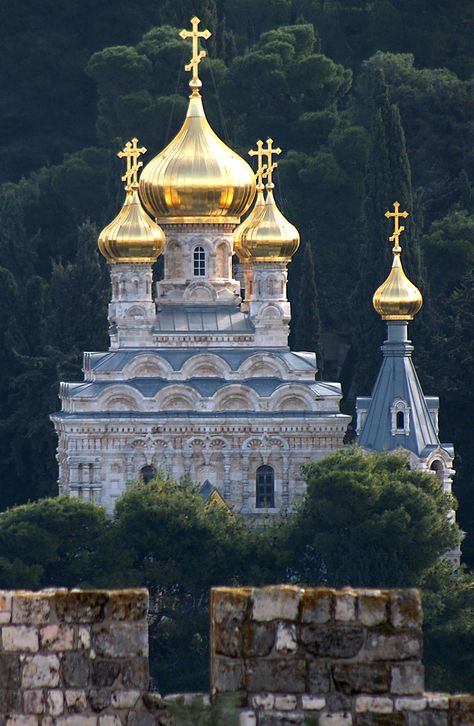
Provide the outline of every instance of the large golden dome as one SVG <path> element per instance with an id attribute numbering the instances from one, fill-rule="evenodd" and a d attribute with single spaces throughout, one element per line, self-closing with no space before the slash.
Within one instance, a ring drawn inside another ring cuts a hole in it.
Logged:
<path id="1" fill-rule="evenodd" d="M 165 239 L 164 232 L 146 213 L 141 204 L 138 192 L 138 184 L 133 184 L 126 190 L 126 197 L 122 208 L 114 220 L 101 231 L 98 242 L 100 253 L 111 263 L 154 263 L 163 250 Z"/>
<path id="2" fill-rule="evenodd" d="M 148 211 L 161 223 L 221 223 L 238 224 L 241 217 L 250 206 L 255 195 L 255 181 L 253 171 L 247 163 L 221 141 L 209 125 L 203 108 L 202 99 L 197 89 L 193 89 L 185 121 L 180 131 L 164 150 L 145 166 L 140 178 L 140 195 Z"/>

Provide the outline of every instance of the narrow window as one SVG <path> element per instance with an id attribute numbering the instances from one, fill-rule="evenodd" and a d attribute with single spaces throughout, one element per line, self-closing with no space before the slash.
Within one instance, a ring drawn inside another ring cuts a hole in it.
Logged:
<path id="1" fill-rule="evenodd" d="M 141 469 L 140 474 L 142 481 L 146 484 L 150 482 L 154 477 L 156 473 L 154 467 L 150 465 L 146 465 Z"/>
<path id="2" fill-rule="evenodd" d="M 201 277 L 206 275 L 206 257 L 204 248 L 198 245 L 194 250 L 193 256 L 194 268 L 194 277 Z"/>
<path id="3" fill-rule="evenodd" d="M 402 430 L 402 432 L 405 428 L 405 415 L 403 411 L 398 411 L 396 414 L 396 426 L 397 430 Z"/>
<path id="4" fill-rule="evenodd" d="M 275 499 L 274 492 L 274 471 L 272 467 L 266 465 L 258 467 L 256 474 L 256 508 L 273 508 Z"/>

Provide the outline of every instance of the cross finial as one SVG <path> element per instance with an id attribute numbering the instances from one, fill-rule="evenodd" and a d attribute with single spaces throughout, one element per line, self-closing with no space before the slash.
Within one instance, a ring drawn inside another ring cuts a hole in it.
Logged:
<path id="1" fill-rule="evenodd" d="M 198 93 L 198 89 L 203 85 L 199 78 L 198 71 L 199 64 L 204 57 L 206 57 L 206 51 L 202 50 L 199 50 L 199 39 L 202 38 L 206 40 L 211 37 L 211 33 L 208 29 L 199 32 L 198 27 L 201 20 L 195 16 L 190 21 L 193 29 L 190 31 L 182 29 L 179 34 L 182 39 L 192 38 L 192 57 L 189 63 L 185 67 L 185 71 L 192 71 L 192 78 L 189 84 L 193 91 L 193 93 Z"/>
<path id="2" fill-rule="evenodd" d="M 278 164 L 275 162 L 273 162 L 273 155 L 277 155 L 281 154 L 281 147 L 273 148 L 273 140 L 269 137 L 267 140 L 267 149 L 262 149 L 263 153 L 267 158 L 267 162 L 265 171 L 264 171 L 263 175 L 267 180 L 266 187 L 269 191 L 274 188 L 273 181 L 273 171 L 277 168 Z"/>
<path id="3" fill-rule="evenodd" d="M 267 164 L 263 164 L 263 159 L 266 155 L 266 152 L 263 148 L 263 141 L 259 139 L 257 142 L 257 149 L 252 149 L 247 152 L 251 156 L 257 156 L 257 163 L 258 165 L 256 174 L 257 188 L 258 190 L 263 191 L 264 187 L 263 182 L 263 177 L 265 176 L 267 168 Z"/>
<path id="4" fill-rule="evenodd" d="M 125 188 L 127 191 L 134 185 L 138 183 L 138 170 L 143 166 L 143 162 L 138 161 L 139 156 L 143 154 L 148 150 L 144 147 L 138 147 L 138 140 L 136 137 L 127 142 L 123 150 L 117 153 L 118 158 L 126 158 L 127 165 L 125 174 L 121 177 L 122 181 L 126 182 Z"/>
<path id="5" fill-rule="evenodd" d="M 400 205 L 397 201 L 393 204 L 395 212 L 391 212 L 387 211 L 384 215 L 389 219 L 394 217 L 394 230 L 393 234 L 389 237 L 389 241 L 394 242 L 393 253 L 398 255 L 401 251 L 401 248 L 399 244 L 399 238 L 401 233 L 405 230 L 405 226 L 399 226 L 399 219 L 402 218 L 406 219 L 409 215 L 408 211 L 399 212 Z"/>

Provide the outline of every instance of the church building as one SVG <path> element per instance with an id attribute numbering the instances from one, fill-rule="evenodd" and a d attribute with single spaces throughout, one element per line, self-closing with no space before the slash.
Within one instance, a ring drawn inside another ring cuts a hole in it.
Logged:
<path id="1" fill-rule="evenodd" d="M 84 382 L 60 384 L 61 411 L 51 416 L 58 434 L 59 493 L 98 502 L 110 512 L 129 484 L 141 477 L 147 482 L 159 468 L 178 480 L 184 474 L 218 494 L 237 511 L 256 517 L 292 507 L 305 493 L 301 465 L 341 448 L 350 417 L 340 413 L 341 384 L 316 381 L 317 365 L 314 353 L 289 351 L 288 342 L 291 313 L 287 295 L 287 267 L 299 246 L 299 232 L 279 211 L 273 195 L 273 174 L 279 152 L 270 138 L 249 153 L 256 158 L 257 172 L 221 141 L 207 122 L 200 91 L 199 64 L 206 52 L 199 49 L 199 38 L 209 38 L 209 31 L 198 31 L 199 19 L 192 18 L 192 31 L 181 31 L 182 38 L 192 38 L 193 54 L 186 70 L 191 72 L 189 107 L 183 125 L 174 139 L 144 167 L 138 157 L 146 151 L 135 138 L 118 154 L 126 160 L 124 205 L 116 217 L 101 233 L 98 245 L 111 270 L 110 350 L 84 353 Z M 164 261 L 164 277 L 154 285 L 152 267 L 161 254 Z M 239 280 L 233 278 L 232 255 L 239 258 Z"/>

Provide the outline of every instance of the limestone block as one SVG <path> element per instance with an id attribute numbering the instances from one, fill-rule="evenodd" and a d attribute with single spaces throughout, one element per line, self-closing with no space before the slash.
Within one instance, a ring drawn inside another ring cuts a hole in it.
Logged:
<path id="1" fill-rule="evenodd" d="M 356 712 L 361 713 L 365 712 L 384 713 L 392 713 L 394 704 L 390 698 L 381 696 L 369 696 L 361 695 L 356 697 Z"/>
<path id="2" fill-rule="evenodd" d="M 281 658 L 279 659 L 249 659 L 247 662 L 247 668 L 244 681 L 247 690 L 258 693 L 262 691 L 284 692 L 292 694 L 295 693 L 301 693 L 305 691 L 305 677 L 306 665 L 304 660 L 300 658 Z"/>
<path id="3" fill-rule="evenodd" d="M 399 590 L 391 591 L 390 614 L 392 625 L 396 628 L 421 628 L 423 614 L 422 613 L 421 600 L 419 591 L 414 589 Z"/>
<path id="4" fill-rule="evenodd" d="M 279 623 L 277 627 L 276 640 L 275 646 L 278 653 L 291 653 L 297 650 L 296 625 L 291 623 Z"/>
<path id="5" fill-rule="evenodd" d="M 385 693 L 389 690 L 390 672 L 388 665 L 383 664 L 345 663 L 336 665 L 332 669 L 333 680 L 337 689 L 348 695 L 356 693 Z"/>
<path id="6" fill-rule="evenodd" d="M 250 623 L 244 623 L 240 628 L 242 640 L 241 653 L 244 657 L 260 657 L 268 655 L 272 650 L 275 640 L 275 622 L 252 622 Z"/>
<path id="7" fill-rule="evenodd" d="M 427 705 L 427 701 L 426 697 L 422 696 L 414 696 L 412 697 L 407 697 L 397 698 L 395 701 L 395 706 L 396 710 L 403 711 L 421 711 L 425 710 Z"/>
<path id="8" fill-rule="evenodd" d="M 58 621 L 66 623 L 92 623 L 102 620 L 104 608 L 109 599 L 109 594 L 105 591 L 78 591 L 73 590 L 55 593 L 54 600 Z"/>
<path id="9" fill-rule="evenodd" d="M 7 718 L 6 726 L 38 726 L 38 717 L 31 715 L 12 715 Z"/>
<path id="10" fill-rule="evenodd" d="M 149 685 L 149 666 L 148 659 L 144 657 L 138 658 L 128 659 L 122 663 L 122 684 L 124 688 L 137 688 L 141 690 L 147 690 Z"/>
<path id="11" fill-rule="evenodd" d="M 328 666 L 324 661 L 310 661 L 308 667 L 308 682 L 309 692 L 313 694 L 320 693 L 328 693 L 330 686 L 330 678 Z"/>
<path id="12" fill-rule="evenodd" d="M 132 708 L 135 706 L 140 696 L 140 692 L 137 690 L 123 690 L 119 691 L 112 692 L 111 705 L 115 708 L 121 709 Z"/>
<path id="13" fill-rule="evenodd" d="M 16 689 L 6 688 L 2 687 L 0 690 L 0 715 L 3 714 L 19 712 L 21 711 L 21 706 L 20 691 Z"/>
<path id="14" fill-rule="evenodd" d="M 215 623 L 213 627 L 213 640 L 212 645 L 215 652 L 224 655 L 232 657 L 237 657 L 241 655 L 242 647 L 242 632 L 240 623 L 234 620 L 230 620 L 226 622 Z"/>
<path id="15" fill-rule="evenodd" d="M 449 707 L 449 695 L 444 693 L 439 693 L 429 692 L 425 694 L 427 698 L 429 708 L 439 710 L 447 710 Z"/>
<path id="16" fill-rule="evenodd" d="M 87 693 L 89 703 L 93 711 L 100 712 L 106 709 L 110 705 L 111 697 L 111 691 L 108 689 L 90 689 Z"/>
<path id="17" fill-rule="evenodd" d="M 233 659 L 218 655 L 213 658 L 212 685 L 212 689 L 218 692 L 237 691 L 243 689 L 243 661 L 238 659 Z"/>
<path id="18" fill-rule="evenodd" d="M 79 651 L 65 652 L 62 662 L 62 674 L 65 687 L 82 688 L 89 686 L 89 675 L 90 661 L 86 653 Z"/>
<path id="19" fill-rule="evenodd" d="M 60 664 L 57 655 L 39 655 L 26 657 L 23 668 L 22 675 L 22 686 L 25 688 L 37 688 L 46 687 L 55 688 L 59 683 L 59 672 Z"/>
<path id="20" fill-rule="evenodd" d="M 144 589 L 127 589 L 129 590 L 110 591 L 108 601 L 105 605 L 104 612 L 104 617 L 119 621 L 142 620 L 146 617 L 148 611 L 149 601 L 148 591 Z"/>
<path id="21" fill-rule="evenodd" d="M 248 609 L 250 598 L 251 588 L 229 588 L 221 587 L 212 589 L 211 596 L 211 617 L 214 623 L 228 622 L 230 620 L 234 620 L 238 622 L 243 622 L 246 613 Z"/>
<path id="22" fill-rule="evenodd" d="M 55 726 L 97 726 L 97 720 L 98 720 L 96 716 L 91 716 L 75 714 L 70 715 L 65 715 L 58 718 L 55 723 Z"/>
<path id="23" fill-rule="evenodd" d="M 426 712 L 409 712 L 407 715 L 409 720 L 405 720 L 401 723 L 411 726 L 448 726 L 448 714 L 445 712 L 428 711 Z M 449 721 L 449 724 L 458 725 L 463 722 L 453 721 Z M 466 725 L 472 726 L 473 721 L 472 720 L 464 723 Z"/>
<path id="24" fill-rule="evenodd" d="M 281 711 L 291 711 L 296 710 L 297 706 L 297 700 L 296 696 L 292 695 L 276 695 L 275 698 L 275 709 Z"/>
<path id="25" fill-rule="evenodd" d="M 89 649 L 91 645 L 91 640 L 90 627 L 86 626 L 79 626 L 77 633 L 77 645 L 79 649 Z"/>
<path id="26" fill-rule="evenodd" d="M 365 633 L 363 628 L 358 626 L 345 626 L 341 624 L 337 626 L 333 625 L 321 626 L 323 625 L 303 625 L 301 629 L 301 642 L 308 652 L 316 656 L 324 656 L 338 658 L 347 658 L 356 656 L 361 649 L 364 642 Z"/>
<path id="27" fill-rule="evenodd" d="M 296 620 L 298 615 L 298 608 L 301 595 L 301 590 L 294 586 L 271 586 L 257 589 L 252 592 L 253 609 L 252 614 L 254 620 L 259 621 L 284 620 Z"/>
<path id="28" fill-rule="evenodd" d="M 127 657 L 144 656 L 148 656 L 148 631 L 146 623 L 138 622 L 125 623 L 121 622 L 117 622 L 112 629 L 109 624 L 97 624 L 92 627 L 92 646 L 97 656 Z"/>
<path id="29" fill-rule="evenodd" d="M 256 726 L 257 722 L 257 718 L 255 712 L 248 710 L 240 713 L 239 716 L 239 726 Z"/>
<path id="30" fill-rule="evenodd" d="M 364 655 L 365 659 L 373 661 L 378 660 L 393 660 L 397 661 L 412 658 L 421 659 L 422 647 L 421 634 L 415 632 L 409 633 L 403 632 L 393 635 L 387 635 L 377 632 L 368 632 L 367 641 Z"/>
<path id="31" fill-rule="evenodd" d="M 23 693 L 23 709 L 26 714 L 40 714 L 44 712 L 45 704 L 43 695 L 43 691 L 38 689 L 32 690 L 25 690 Z"/>
<path id="32" fill-rule="evenodd" d="M 354 594 L 350 592 L 343 592 L 335 592 L 335 621 L 354 621 L 356 617 L 356 598 Z"/>
<path id="33" fill-rule="evenodd" d="M 48 712 L 51 716 L 58 716 L 63 713 L 64 705 L 64 696 L 62 691 L 58 689 L 47 691 L 46 699 Z"/>
<path id="34" fill-rule="evenodd" d="M 120 665 L 117 661 L 109 660 L 95 660 L 90 663 L 91 671 L 91 682 L 93 686 L 100 687 L 111 687 L 114 683 L 119 675 L 121 669 Z"/>
<path id="35" fill-rule="evenodd" d="M 323 713 L 320 717 L 318 726 L 352 726 L 352 715 L 349 713 Z"/>
<path id="36" fill-rule="evenodd" d="M 70 626 L 59 624 L 44 626 L 40 631 L 40 639 L 41 647 L 43 650 L 62 651 L 73 649 L 74 632 L 73 628 Z"/>
<path id="37" fill-rule="evenodd" d="M 366 590 L 358 593 L 358 619 L 365 625 L 372 627 L 387 622 L 388 617 L 389 595 L 387 592 Z"/>
<path id="38" fill-rule="evenodd" d="M 326 698 L 318 696 L 313 696 L 304 694 L 302 697 L 302 707 L 304 710 L 308 710 L 312 711 L 317 710 L 322 710 L 326 705 Z"/>
<path id="39" fill-rule="evenodd" d="M 301 601 L 301 621 L 304 623 L 312 623 L 316 624 L 328 622 L 331 618 L 332 607 L 334 596 L 333 591 L 320 588 L 314 589 L 302 590 Z"/>
<path id="40" fill-rule="evenodd" d="M 404 695 L 414 695 L 423 693 L 424 689 L 424 666 L 420 663 L 403 663 L 392 666 L 391 673 L 391 692 L 395 694 Z"/>
<path id="41" fill-rule="evenodd" d="M 99 717 L 99 726 L 122 726 L 122 722 L 119 716 L 112 714 L 107 715 Z"/>
<path id="42" fill-rule="evenodd" d="M 4 651 L 29 652 L 37 652 L 39 647 L 38 634 L 37 628 L 24 625 L 19 625 L 17 626 L 4 626 L 2 629 L 2 642 Z"/>
<path id="43" fill-rule="evenodd" d="M 77 712 L 81 712 L 87 710 L 88 704 L 85 690 L 81 689 L 70 689 L 64 691 L 65 703 L 66 707 L 71 711 Z"/>
<path id="44" fill-rule="evenodd" d="M 291 726 L 294 724 L 304 724 L 304 714 L 300 712 L 276 711 L 270 712 L 265 712 L 259 716 L 258 720 L 259 726 Z"/>
<path id="45" fill-rule="evenodd" d="M 270 710 L 274 708 L 275 704 L 275 696 L 272 694 L 264 693 L 252 696 L 251 703 L 252 707 L 256 709 Z"/>
<path id="46" fill-rule="evenodd" d="M 11 619 L 12 609 L 12 594 L 10 591 L 6 591 L 2 590 L 0 593 L 0 625 L 10 623 Z"/>
<path id="47" fill-rule="evenodd" d="M 12 623 L 32 625 L 46 624 L 49 619 L 51 611 L 51 594 L 43 591 L 37 593 L 20 591 L 14 594 L 12 602 Z"/>
<path id="48" fill-rule="evenodd" d="M 6 689 L 12 689 L 19 688 L 20 684 L 20 663 L 18 658 L 16 655 L 0 653 L 0 680 L 1 688 Z"/>

